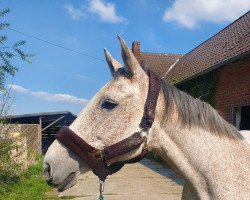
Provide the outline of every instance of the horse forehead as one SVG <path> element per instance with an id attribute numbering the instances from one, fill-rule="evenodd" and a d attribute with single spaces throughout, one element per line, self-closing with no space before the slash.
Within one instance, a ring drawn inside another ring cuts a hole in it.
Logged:
<path id="1" fill-rule="evenodd" d="M 119 93 L 120 94 L 133 93 L 137 93 L 139 88 L 137 82 L 129 80 L 129 79 L 121 77 L 121 78 L 114 79 L 109 82 L 103 89 L 104 89 L 103 92 L 108 94 L 111 93 L 111 94 L 113 93 L 114 95 Z"/>

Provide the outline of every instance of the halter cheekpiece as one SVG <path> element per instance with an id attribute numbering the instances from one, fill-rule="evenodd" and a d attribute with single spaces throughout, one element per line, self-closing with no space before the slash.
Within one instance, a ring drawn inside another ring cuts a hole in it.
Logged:
<path id="1" fill-rule="evenodd" d="M 148 70 L 149 81 L 149 85 L 147 97 L 144 107 L 144 111 L 143 116 L 139 125 L 141 130 L 140 132 L 136 132 L 129 137 L 123 140 L 112 145 L 106 147 L 102 150 L 94 148 L 85 141 L 66 126 L 63 126 L 56 135 L 56 139 L 66 146 L 70 150 L 77 155 L 92 169 L 93 173 L 99 177 L 102 188 L 103 184 L 107 176 L 117 172 L 127 163 L 134 163 L 139 161 L 145 157 L 148 151 L 147 148 L 147 133 L 152 126 L 155 116 L 155 110 L 160 90 L 160 80 L 156 74 L 152 71 Z M 119 162 L 109 165 L 107 164 L 107 160 L 123 155 L 132 151 L 140 147 L 143 143 L 144 145 L 142 151 L 140 155 L 132 159 L 127 161 Z"/>

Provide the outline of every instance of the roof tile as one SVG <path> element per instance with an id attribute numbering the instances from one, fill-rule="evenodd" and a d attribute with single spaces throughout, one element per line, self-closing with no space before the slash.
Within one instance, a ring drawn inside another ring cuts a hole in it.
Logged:
<path id="1" fill-rule="evenodd" d="M 151 53 L 141 52 L 140 57 L 141 62 L 145 62 L 145 63 L 148 67 L 154 71 L 161 77 L 163 77 L 166 72 L 171 66 L 171 65 L 175 63 L 177 59 L 181 58 L 184 55 L 180 54 L 169 54 Z"/>

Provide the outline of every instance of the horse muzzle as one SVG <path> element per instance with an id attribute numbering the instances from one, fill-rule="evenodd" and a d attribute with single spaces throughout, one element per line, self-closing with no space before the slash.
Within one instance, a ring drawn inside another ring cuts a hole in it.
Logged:
<path id="1" fill-rule="evenodd" d="M 43 169 L 43 175 L 48 184 L 49 185 L 56 188 L 60 191 L 62 191 L 74 185 L 76 181 L 77 177 L 80 173 L 84 173 L 88 171 L 89 171 L 89 167 L 76 155 L 69 150 L 62 144 L 57 141 L 54 141 L 54 142 L 49 148 L 44 158 Z"/>
<path id="2" fill-rule="evenodd" d="M 72 172 L 66 177 L 62 183 L 58 183 L 58 182 L 54 180 L 57 178 L 53 178 L 53 175 L 51 173 L 51 168 L 49 164 L 45 163 L 43 169 L 43 174 L 46 181 L 48 185 L 52 187 L 57 188 L 58 191 L 61 192 L 73 186 L 76 182 L 76 172 Z"/>

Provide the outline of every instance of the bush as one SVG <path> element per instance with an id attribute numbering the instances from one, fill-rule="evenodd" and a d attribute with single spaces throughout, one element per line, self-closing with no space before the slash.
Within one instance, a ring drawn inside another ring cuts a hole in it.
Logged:
<path id="1" fill-rule="evenodd" d="M 0 184 L 10 184 L 14 183 L 19 180 L 19 175 L 23 172 L 23 168 L 21 164 L 15 160 L 13 153 L 19 148 L 16 142 L 16 139 L 10 135 L 10 127 L 5 124 L 1 123 L 0 124 L 0 173 Z"/>

